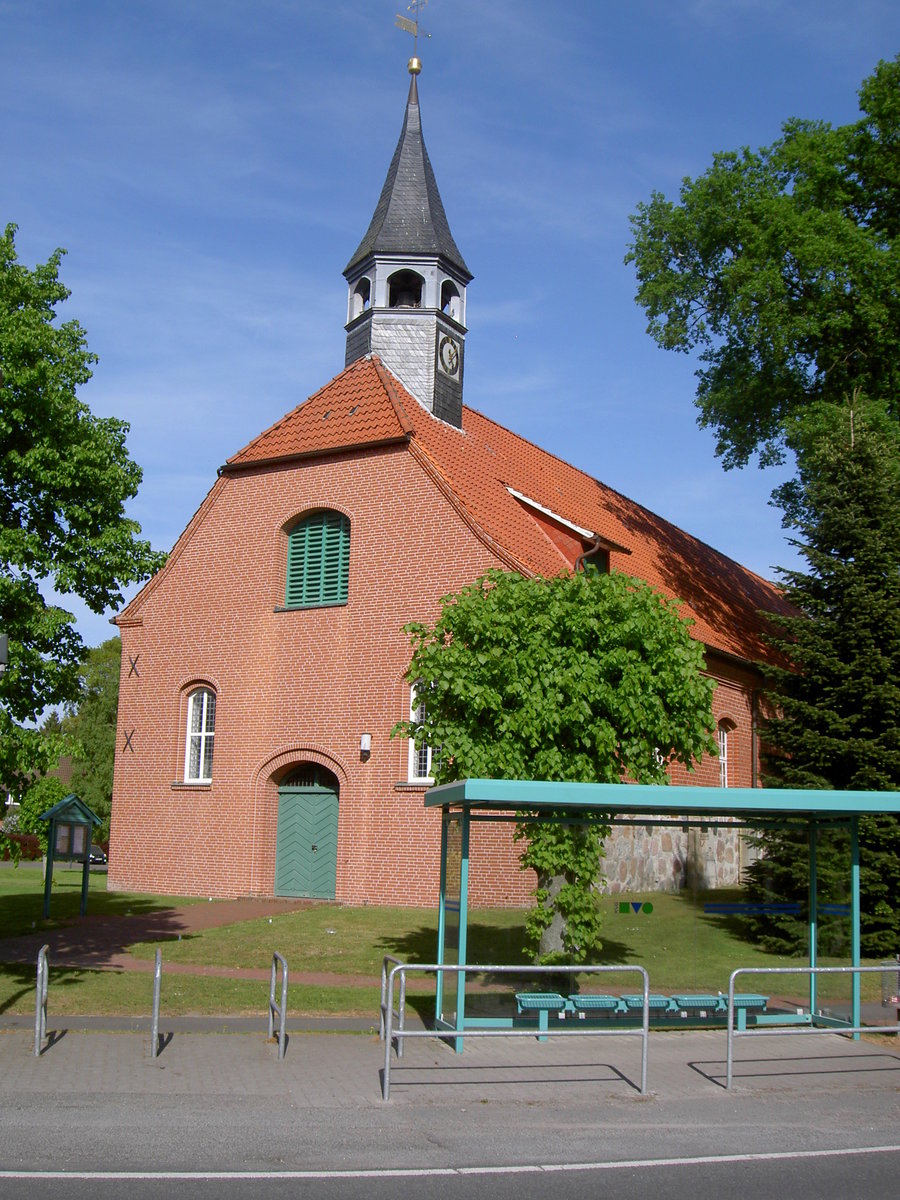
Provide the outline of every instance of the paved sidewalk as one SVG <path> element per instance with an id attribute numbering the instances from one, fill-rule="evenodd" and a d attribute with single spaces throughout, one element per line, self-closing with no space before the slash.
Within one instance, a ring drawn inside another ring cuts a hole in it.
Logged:
<path id="1" fill-rule="evenodd" d="M 283 1061 L 266 1039 L 263 1021 L 252 1032 L 212 1033 L 213 1022 L 160 1021 L 166 1044 L 157 1058 L 150 1058 L 150 1032 L 78 1032 L 65 1020 L 50 1019 L 53 1041 L 38 1058 L 33 1055 L 33 1030 L 12 1027 L 0 1033 L 0 1168 L 24 1170 L 186 1172 L 194 1176 L 217 1171 L 319 1171 L 325 1173 L 459 1170 L 468 1166 L 492 1170 L 548 1163 L 679 1161 L 689 1156 L 761 1155 L 894 1147 L 900 1142 L 900 1044 L 850 1041 L 830 1033 L 749 1039 L 738 1043 L 733 1089 L 724 1091 L 726 1041 L 722 1030 L 651 1033 L 647 1097 L 640 1096 L 640 1042 L 632 1037 L 503 1038 L 471 1039 L 460 1056 L 431 1038 L 407 1042 L 402 1060 L 392 1056 L 390 1101 L 381 1100 L 384 1047 L 376 1033 L 293 1029 Z"/>
<path id="2" fill-rule="evenodd" d="M 0 1031 L 0 1102 L 32 1090 L 114 1093 L 121 1090 L 150 1094 L 189 1095 L 238 1087 L 242 1094 L 281 1095 L 293 1104 L 340 1107 L 380 1104 L 384 1046 L 366 1022 L 309 1020 L 291 1030 L 284 1060 L 277 1059 L 277 1046 L 267 1043 L 264 1020 L 160 1019 L 163 1050 L 152 1059 L 148 1020 L 53 1018 L 48 1019 L 48 1042 L 38 1058 L 33 1055 L 33 1020 L 6 1018 Z M 402 1059 L 391 1056 L 391 1104 L 434 1104 L 484 1101 L 631 1104 L 640 1097 L 640 1038 L 609 1036 L 552 1037 L 547 1043 L 524 1037 L 469 1039 L 461 1055 L 436 1039 L 407 1039 Z M 834 1034 L 792 1034 L 736 1039 L 733 1093 L 835 1091 L 861 1088 L 882 1090 L 886 1098 L 900 1096 L 900 1039 L 854 1040 Z M 659 1101 L 724 1098 L 726 1038 L 723 1030 L 653 1032 L 648 1057 L 648 1094 Z"/>

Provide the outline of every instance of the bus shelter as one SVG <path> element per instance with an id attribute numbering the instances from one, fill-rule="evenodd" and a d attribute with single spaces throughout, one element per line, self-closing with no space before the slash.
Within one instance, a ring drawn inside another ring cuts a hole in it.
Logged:
<path id="1" fill-rule="evenodd" d="M 648 825 L 708 828 L 727 822 L 731 828 L 796 830 L 806 834 L 809 853 L 808 943 L 810 968 L 817 966 L 818 918 L 816 847 L 819 830 L 842 827 L 849 830 L 850 966 L 860 967 L 860 909 L 859 818 L 867 814 L 900 815 L 900 792 L 878 792 L 741 788 L 470 779 L 431 788 L 424 799 L 425 807 L 442 809 L 440 892 L 437 965 L 467 966 L 467 945 L 470 838 L 473 826 L 486 822 L 528 823 L 555 822 L 608 825 Z M 486 1021 L 465 1016 L 465 973 L 437 972 L 436 1027 L 459 1033 Z M 860 975 L 851 974 L 850 1026 L 860 1025 Z M 816 1009 L 816 975 L 810 974 L 810 1014 Z"/>

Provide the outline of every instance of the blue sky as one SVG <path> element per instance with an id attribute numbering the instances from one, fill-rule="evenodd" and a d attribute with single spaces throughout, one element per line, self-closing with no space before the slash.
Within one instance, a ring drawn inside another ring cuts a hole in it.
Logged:
<path id="1" fill-rule="evenodd" d="M 17 223 L 19 259 L 32 266 L 59 245 L 67 249 L 61 276 L 73 293 L 62 314 L 80 319 L 101 362 L 82 396 L 95 412 L 130 422 L 129 448 L 145 475 L 131 513 L 157 548 L 169 549 L 231 454 L 342 370 L 346 292 L 341 272 L 371 218 L 403 119 L 412 39 L 393 26 L 404 0 L 0 0 L 0 91 L 2 95 L 0 221 Z M 422 15 L 420 98 L 424 133 L 454 237 L 475 277 L 468 291 L 466 403 L 587 471 L 761 573 L 793 561 L 776 511 L 766 503 L 777 473 L 723 471 L 693 409 L 695 362 L 655 349 L 634 299 L 634 270 L 624 264 L 631 212 L 656 189 L 674 197 L 682 177 L 703 172 L 715 151 L 768 144 L 791 115 L 843 123 L 857 118 L 857 88 L 876 63 L 900 50 L 900 6 L 893 0 L 642 0 L 613 4 L 598 0 L 431 0 Z M 77 610 L 87 644 L 97 644 L 112 632 L 106 620 Z"/>

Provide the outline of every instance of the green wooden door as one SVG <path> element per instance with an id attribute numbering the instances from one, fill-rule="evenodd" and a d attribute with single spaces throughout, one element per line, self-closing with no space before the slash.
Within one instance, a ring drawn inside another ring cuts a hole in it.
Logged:
<path id="1" fill-rule="evenodd" d="M 279 788 L 275 881 L 275 895 L 331 899 L 335 898 L 336 880 L 338 814 L 338 793 L 336 788 L 319 785 L 298 786 L 288 782 Z"/>

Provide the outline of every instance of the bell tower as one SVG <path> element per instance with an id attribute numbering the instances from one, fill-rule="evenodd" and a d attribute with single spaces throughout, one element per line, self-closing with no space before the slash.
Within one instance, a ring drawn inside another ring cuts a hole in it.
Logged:
<path id="1" fill-rule="evenodd" d="M 472 277 L 453 238 L 422 136 L 417 87 L 422 62 L 415 56 L 408 63 L 411 80 L 402 130 L 370 226 L 343 273 L 348 283 L 348 312 L 345 366 L 368 354 L 376 354 L 421 405 L 439 418 L 461 428 L 465 325 L 466 288 Z"/>

